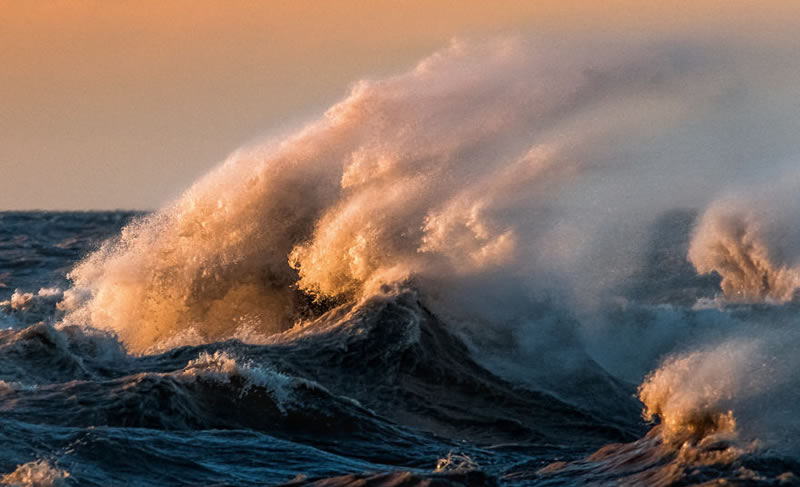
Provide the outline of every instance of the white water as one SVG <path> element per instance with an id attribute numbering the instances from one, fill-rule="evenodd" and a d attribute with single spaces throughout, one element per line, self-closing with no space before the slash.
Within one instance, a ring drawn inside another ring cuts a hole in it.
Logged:
<path id="1" fill-rule="evenodd" d="M 699 272 L 718 272 L 722 277 L 722 289 L 727 299 L 737 302 L 767 302 L 784 303 L 792 300 L 800 285 L 800 231 L 797 225 L 800 207 L 796 196 L 800 181 L 796 173 L 789 172 L 779 180 L 766 185 L 751 187 L 721 197 L 708 208 L 700 221 L 689 252 L 690 259 Z"/>
<path id="2" fill-rule="evenodd" d="M 477 333 L 509 337 L 521 349 L 566 346 L 563 321 L 536 315 L 542 302 L 586 316 L 616 300 L 622 286 L 641 266 L 650 226 L 663 212 L 680 207 L 704 211 L 687 256 L 700 273 L 717 272 L 723 277 L 721 301 L 789 302 L 798 286 L 799 233 L 792 231 L 791 190 L 773 196 L 770 185 L 791 173 L 799 148 L 794 130 L 800 117 L 784 100 L 797 98 L 800 75 L 792 53 L 737 52 L 704 44 L 618 47 L 575 45 L 548 48 L 516 38 L 484 43 L 456 42 L 397 77 L 356 82 L 349 96 L 295 134 L 241 149 L 170 204 L 130 226 L 79 265 L 70 275 L 75 285 L 64 296 L 65 323 L 84 324 L 116 332 L 131 351 L 140 352 L 176 345 L 276 333 L 313 314 L 311 300 L 357 301 L 399 285 L 415 287 L 430 308 L 446 320 Z M 768 374 L 742 387 L 737 364 L 751 362 L 745 344 L 738 359 L 738 329 L 713 325 L 726 339 L 680 344 L 686 354 L 670 360 L 641 387 L 644 403 L 671 424 L 690 424 L 686 418 L 727 411 L 721 397 L 762 394 L 776 387 Z M 661 336 L 677 342 L 682 329 L 626 332 L 606 323 L 609 367 L 636 348 L 639 337 L 650 343 L 645 364 L 658 358 Z M 684 381 L 685 370 L 697 365 L 704 373 Z M 732 381 L 710 386 L 729 373 Z"/>

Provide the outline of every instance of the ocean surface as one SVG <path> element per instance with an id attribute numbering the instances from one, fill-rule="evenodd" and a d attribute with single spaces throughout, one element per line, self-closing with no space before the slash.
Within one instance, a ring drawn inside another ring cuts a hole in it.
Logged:
<path id="1" fill-rule="evenodd" d="M 0 483 L 30 486 L 199 486 L 648 485 L 798 485 L 800 472 L 800 260 L 798 144 L 798 74 L 796 53 L 747 51 L 693 40 L 637 46 L 537 44 L 516 38 L 474 43 L 455 41 L 404 74 L 354 83 L 348 95 L 306 126 L 245 145 L 163 207 L 148 213 L 0 212 Z"/>
<path id="2" fill-rule="evenodd" d="M 392 291 L 359 306 L 335 305 L 306 324 L 254 345 L 234 338 L 195 346 L 177 346 L 159 353 L 133 354 L 110 332 L 63 323 L 58 305 L 68 284 L 65 276 L 78 260 L 118 233 L 123 225 L 144 215 L 129 212 L 85 213 L 0 213 L 0 324 L 0 411 L 0 468 L 8 485 L 566 485 L 597 484 L 686 485 L 726 479 L 734 485 L 774 485 L 795 482 L 800 463 L 791 455 L 745 448 L 723 434 L 709 442 L 701 430 L 679 439 L 664 439 L 663 426 L 643 420 L 636 384 L 613 376 L 588 357 L 573 360 L 567 378 L 541 377 L 539 383 L 506 378 L 478 360 L 473 346 L 457 329 L 430 311 L 413 288 Z M 719 279 L 698 279 L 681 262 L 670 264 L 670 252 L 685 252 L 686 239 L 674 237 L 671 248 L 653 248 L 654 266 L 660 261 L 659 282 L 645 296 L 638 290 L 635 310 L 615 312 L 631 326 L 647 326 L 664 307 L 662 300 L 686 301 L 686 293 L 712 292 Z M 675 213 L 660 223 L 686 236 L 691 215 Z M 705 312 L 676 304 L 668 308 L 691 322 Z M 554 367 L 546 355 L 529 367 Z M 757 309 L 709 312 L 758 315 Z"/>

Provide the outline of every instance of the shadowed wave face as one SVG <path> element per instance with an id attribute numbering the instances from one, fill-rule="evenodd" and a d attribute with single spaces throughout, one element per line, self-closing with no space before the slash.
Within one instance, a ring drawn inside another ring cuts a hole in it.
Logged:
<path id="1" fill-rule="evenodd" d="M 336 485 L 439 482 L 443 485 L 505 482 L 682 484 L 713 480 L 792 481 L 798 453 L 796 323 L 800 233 L 795 231 L 798 140 L 795 133 L 800 117 L 785 100 L 800 94 L 798 59 L 779 51 L 739 50 L 697 42 L 638 45 L 550 45 L 512 38 L 479 43 L 456 41 L 407 72 L 386 79 L 357 81 L 348 96 L 297 132 L 244 147 L 162 209 L 133 219 L 71 269 L 68 289 L 35 278 L 0 304 L 8 328 L 0 331 L 0 402 L 10 421 L 45 423 L 72 431 L 97 426 L 153 430 L 172 452 L 181 431 L 209 444 L 230 441 L 245 457 L 219 457 L 219 465 L 253 460 L 246 453 L 262 443 L 293 458 L 286 467 L 264 467 L 271 484 L 292 479 L 286 472 L 308 473 L 295 486 L 324 480 Z M 21 460 L 9 479 L 39 474 L 70 482 L 59 456 Z M 180 470 L 185 481 L 228 482 L 230 471 L 211 466 L 208 478 L 191 469 Z M 217 438 L 217 429 L 259 437 Z M 85 478 L 100 484 L 110 478 L 84 471 Z M 112 229 L 78 215 L 69 220 Z M 257 483 L 258 476 L 242 473 L 241 484 Z M 60 415 L 47 408 L 48 401 L 60 403 Z M 86 460 L 63 445 L 78 465 Z M 645 421 L 659 423 L 645 436 Z"/>

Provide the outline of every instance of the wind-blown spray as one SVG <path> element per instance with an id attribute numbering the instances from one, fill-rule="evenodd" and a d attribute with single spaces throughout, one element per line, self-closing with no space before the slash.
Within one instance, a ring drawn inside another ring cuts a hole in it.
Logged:
<path id="1" fill-rule="evenodd" d="M 501 282 L 509 297 L 494 293 L 475 315 L 492 314 L 493 300 L 526 300 L 547 275 L 552 283 L 567 279 L 575 289 L 607 287 L 607 283 L 585 279 L 617 280 L 605 266 L 590 266 L 583 278 L 575 279 L 586 263 L 604 255 L 624 276 L 627 258 L 612 245 L 595 242 L 609 237 L 607 208 L 624 204 L 613 189 L 631 168 L 630 158 L 646 138 L 674 126 L 693 102 L 676 88 L 692 79 L 705 91 L 717 90 L 716 82 L 704 82 L 704 67 L 678 50 L 615 52 L 590 60 L 582 56 L 569 58 L 537 49 L 517 38 L 478 45 L 455 42 L 405 74 L 387 79 L 355 83 L 350 95 L 294 136 L 240 150 L 169 205 L 127 227 L 117 239 L 104 245 L 70 273 L 75 285 L 62 302 L 67 322 L 86 323 L 117 332 L 131 350 L 142 351 L 179 336 L 190 343 L 231 337 L 243 326 L 267 335 L 287 328 L 308 314 L 311 299 L 361 299 L 386 284 L 411 279 L 429 296 L 456 296 L 479 281 Z"/>
<path id="2" fill-rule="evenodd" d="M 241 149 L 170 204 L 132 224 L 75 268 L 70 275 L 74 284 L 61 302 L 66 324 L 86 324 L 115 332 L 134 353 L 232 338 L 261 341 L 340 303 L 353 307 L 396 289 L 414 289 L 423 304 L 449 323 L 495 344 L 510 342 L 516 351 L 574 350 L 579 358 L 587 326 L 601 321 L 610 307 L 628 321 L 625 286 L 647 262 L 644 250 L 653 221 L 674 208 L 706 209 L 694 231 L 687 256 L 700 273 L 718 272 L 726 301 L 789 302 L 798 287 L 796 235 L 783 230 L 793 207 L 766 197 L 754 202 L 730 192 L 759 173 L 747 158 L 759 140 L 763 159 L 781 161 L 796 148 L 793 138 L 759 131 L 763 121 L 791 119 L 792 113 L 775 106 L 753 118 L 753 129 L 733 141 L 726 135 L 751 120 L 741 114 L 764 99 L 759 78 L 737 69 L 749 60 L 703 45 L 690 50 L 677 46 L 580 50 L 564 46 L 552 52 L 516 38 L 480 44 L 455 42 L 402 75 L 356 83 L 346 98 L 292 136 Z M 729 416 L 725 397 L 736 394 L 739 378 L 709 391 L 707 384 L 755 356 L 736 339 L 741 327 L 731 319 L 707 320 L 661 308 L 658 320 L 667 323 L 690 318 L 700 328 L 712 320 L 714 333 L 730 322 L 728 341 L 711 340 L 699 330 L 636 327 L 636 334 L 663 337 L 682 352 L 649 376 L 639 391 L 650 416 L 660 416 L 672 429 L 734 430 L 736 422 L 735 400 Z M 538 360 L 552 369 L 583 362 L 567 353 Z M 610 329 L 618 349 L 623 349 L 627 331 L 622 326 Z M 687 381 L 686 368 L 698 368 L 704 373 Z M 603 364 L 613 371 L 615 357 L 611 350 Z M 772 90 L 792 85 L 789 79 L 769 85 Z M 641 363 L 657 363 L 655 352 Z"/>

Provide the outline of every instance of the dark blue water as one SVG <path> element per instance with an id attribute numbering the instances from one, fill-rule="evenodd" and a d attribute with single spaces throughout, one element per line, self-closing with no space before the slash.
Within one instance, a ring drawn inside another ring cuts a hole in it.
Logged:
<path id="1" fill-rule="evenodd" d="M 154 355 L 131 355 L 110 332 L 60 323 L 59 305 L 71 266 L 134 218 L 136 213 L 37 213 L 0 213 L 0 465 L 4 483 L 23 485 L 305 485 L 560 485 L 598 484 L 683 485 L 726 480 L 738 485 L 792 483 L 800 465 L 787 455 L 757 451 L 692 461 L 661 437 L 659 427 L 643 421 L 634 383 L 615 377 L 588 358 L 569 374 L 540 388 L 497 375 L 475 358 L 473 347 L 426 307 L 412 288 L 355 308 L 347 304 L 332 306 L 303 329 L 290 330 L 271 343 L 255 345 L 234 341 L 179 347 Z M 695 276 L 681 260 L 671 264 L 663 256 L 685 242 L 657 238 L 652 250 L 653 265 L 663 261 L 661 272 L 644 271 L 634 297 L 643 303 L 681 302 L 688 291 L 702 294 L 719 282 Z M 702 454 L 724 451 L 730 446 L 722 442 L 692 445 Z M 660 224 L 687 227 L 692 215 L 674 215 Z"/>

